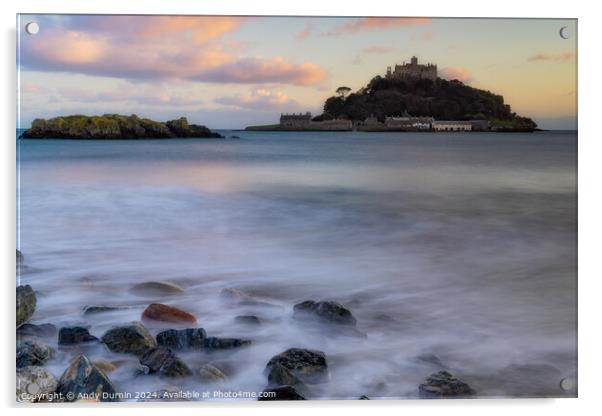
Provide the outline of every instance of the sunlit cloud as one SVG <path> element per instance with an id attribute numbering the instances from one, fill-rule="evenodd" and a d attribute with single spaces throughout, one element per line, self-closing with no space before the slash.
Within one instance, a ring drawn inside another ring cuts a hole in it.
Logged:
<path id="1" fill-rule="evenodd" d="M 530 56 L 528 59 L 529 62 L 542 61 L 551 61 L 562 62 L 571 61 L 575 59 L 575 53 L 568 51 L 570 52 L 566 52 L 555 54 L 540 53 Z"/>
<path id="2" fill-rule="evenodd" d="M 299 108 L 299 104 L 284 93 L 280 91 L 274 91 L 264 88 L 258 88 L 253 90 L 250 94 L 240 94 L 228 96 L 217 97 L 214 101 L 219 104 L 252 110 L 279 110 L 285 108 L 289 111 Z"/>
<path id="3" fill-rule="evenodd" d="M 461 67 L 446 67 L 439 70 L 439 77 L 449 80 L 458 80 L 465 83 L 468 83 L 472 81 L 473 77 L 471 73 L 467 68 Z"/>
<path id="4" fill-rule="evenodd" d="M 77 73 L 137 80 L 164 79 L 179 79 L 206 82 L 256 83 L 263 82 L 287 83 L 306 86 L 314 86 L 323 82 L 326 77 L 326 71 L 318 65 L 308 62 L 296 64 L 281 57 L 242 57 L 235 54 L 241 48 L 231 47 L 232 41 L 221 39 L 223 35 L 236 29 L 245 19 L 234 17 L 159 16 L 148 17 L 131 16 L 110 16 L 103 19 L 86 19 L 89 29 L 83 28 L 80 20 L 73 28 L 57 27 L 47 31 L 44 36 L 24 38 L 22 49 L 22 65 L 28 69 L 48 71 Z M 125 26 L 123 30 L 119 30 L 119 25 Z"/>
<path id="5" fill-rule="evenodd" d="M 326 70 L 319 66 L 311 63 L 303 63 L 299 64 L 291 63 L 281 57 L 277 57 L 268 60 L 259 58 L 243 58 L 229 64 L 221 66 L 212 71 L 207 71 L 191 78 L 191 79 L 208 82 L 253 83 L 271 83 L 290 84 L 304 86 L 309 86 L 322 84 L 327 79 L 327 74 Z"/>
<path id="6" fill-rule="evenodd" d="M 296 34 L 296 39 L 300 40 L 304 40 L 305 39 L 313 32 L 313 25 L 308 23 L 309 24 L 306 24 L 304 28 Z"/>
<path id="7" fill-rule="evenodd" d="M 332 30 L 326 33 L 326 35 L 332 35 L 353 34 L 362 31 L 370 31 L 411 26 L 417 26 L 429 24 L 432 20 L 430 18 L 418 17 L 365 17 L 363 18 L 359 18 L 352 21 L 336 27 Z"/>

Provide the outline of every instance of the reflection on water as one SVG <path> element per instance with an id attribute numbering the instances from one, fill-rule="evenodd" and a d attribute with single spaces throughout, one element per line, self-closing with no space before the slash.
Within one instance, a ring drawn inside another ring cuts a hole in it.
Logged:
<path id="1" fill-rule="evenodd" d="M 39 291 L 39 307 L 34 320 L 59 325 L 86 324 L 97 337 L 117 323 L 139 319 L 142 309 L 153 300 L 174 304 L 194 313 L 211 336 L 247 336 L 255 341 L 251 348 L 209 358 L 229 361 L 235 369 L 227 387 L 239 390 L 261 390 L 266 384 L 263 367 L 272 355 L 293 346 L 324 350 L 331 365 L 331 380 L 316 393 L 319 397 L 354 398 L 364 394 L 375 397 L 416 397 L 418 384 L 439 367 L 426 357 L 435 355 L 444 366 L 467 381 L 483 396 L 513 395 L 563 395 L 557 386 L 561 378 L 575 376 L 576 362 L 576 133 L 494 134 L 434 134 L 277 133 L 237 132 L 241 140 L 211 141 L 195 140 L 91 142 L 20 140 L 20 244 L 28 267 L 20 279 Z M 292 320 L 292 305 L 300 300 L 335 299 L 350 307 L 367 339 L 328 335 L 329 331 L 314 331 Z M 185 293 L 158 299 L 135 296 L 129 289 L 137 281 L 170 280 L 186 288 Z M 132 379 L 131 366 L 124 365 L 111 377 L 121 390 L 157 389 L 176 384 L 153 378 Z M 224 287 L 242 288 L 274 306 L 230 306 L 218 295 Z M 82 306 L 93 304 L 126 305 L 132 308 L 89 317 L 81 315 Z M 233 321 L 235 315 L 258 314 L 266 324 L 251 329 Z M 74 352 L 63 350 L 49 367 L 59 376 Z M 94 358 L 115 356 L 98 347 L 88 352 Z M 189 364 L 209 359 L 197 354 L 182 354 Z M 196 382 L 189 378 L 181 386 L 194 387 Z"/>

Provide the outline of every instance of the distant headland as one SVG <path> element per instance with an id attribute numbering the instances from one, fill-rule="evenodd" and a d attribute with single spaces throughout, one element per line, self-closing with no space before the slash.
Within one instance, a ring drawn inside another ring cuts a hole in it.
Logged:
<path id="1" fill-rule="evenodd" d="M 281 114 L 279 124 L 259 126 L 249 126 L 246 130 L 313 131 L 486 131 L 509 132 L 529 132 L 537 130 L 537 125 L 532 119 L 520 116 L 511 110 L 510 106 L 504 102 L 503 96 L 468 86 L 458 80 L 449 81 L 438 77 L 436 65 L 431 63 L 424 65 L 418 63 L 417 57 L 412 57 L 410 62 L 388 67 L 384 77 L 377 75 L 364 87 L 353 93 L 350 88 L 342 86 L 336 90 L 337 95 L 326 98 L 323 107 L 323 113 L 313 118 L 310 112 L 297 114 Z"/>
<path id="2" fill-rule="evenodd" d="M 27 139 L 53 138 L 64 139 L 158 139 L 181 138 L 222 138 L 221 134 L 213 132 L 203 125 L 189 124 L 185 117 L 165 122 L 160 122 L 132 115 L 128 116 L 115 114 L 106 114 L 101 116 L 93 116 L 75 115 L 45 119 L 35 119 L 32 123 L 31 128 L 23 132 L 21 137 Z"/>

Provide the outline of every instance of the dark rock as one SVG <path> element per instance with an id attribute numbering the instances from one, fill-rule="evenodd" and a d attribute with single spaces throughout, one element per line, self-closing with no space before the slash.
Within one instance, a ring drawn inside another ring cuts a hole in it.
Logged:
<path id="1" fill-rule="evenodd" d="M 142 318 L 145 321 L 168 322 L 178 324 L 196 324 L 196 317 L 188 312 L 172 306 L 158 303 L 151 304 L 143 311 Z"/>
<path id="2" fill-rule="evenodd" d="M 156 347 L 156 343 L 153 337 L 143 325 L 137 322 L 126 326 L 117 327 L 109 330 L 102 336 L 102 340 L 112 352 L 123 353 L 130 353 L 138 355 L 142 354 L 148 349 Z"/>
<path id="3" fill-rule="evenodd" d="M 230 338 L 208 337 L 204 339 L 204 348 L 209 350 L 226 349 L 238 348 L 243 346 L 250 345 L 251 341 L 246 339 Z"/>
<path id="4" fill-rule="evenodd" d="M 268 371 L 267 380 L 268 378 L 268 387 L 282 386 L 287 385 L 292 386 L 301 391 L 306 391 L 307 389 L 304 383 L 289 370 L 285 366 L 278 364 L 273 364 Z"/>
<path id="5" fill-rule="evenodd" d="M 140 364 L 147 366 L 150 370 L 150 374 L 158 373 L 159 374 L 168 377 L 181 377 L 190 375 L 191 371 L 182 360 L 177 357 L 169 348 L 161 347 L 157 347 L 147 351 L 140 357 Z"/>
<path id="6" fill-rule="evenodd" d="M 26 323 L 20 326 L 17 330 L 17 336 L 24 336 L 47 337 L 51 337 L 55 336 L 57 332 L 57 327 L 49 323 L 39 324 L 40 325 Z"/>
<path id="7" fill-rule="evenodd" d="M 16 353 L 16 367 L 20 368 L 28 366 L 37 366 L 45 364 L 50 359 L 54 356 L 54 349 L 48 345 L 32 340 L 27 340 L 17 344 Z"/>
<path id="8" fill-rule="evenodd" d="M 206 331 L 202 328 L 189 328 L 181 330 L 171 329 L 161 332 L 156 336 L 157 344 L 166 347 L 177 350 L 198 349 L 202 349 L 204 346 L 204 340 L 206 337 Z"/>
<path id="9" fill-rule="evenodd" d="M 324 353 L 320 351 L 296 348 L 291 348 L 271 358 L 266 366 L 266 373 L 270 374 L 273 366 L 280 365 L 284 367 L 303 382 L 314 383 L 324 381 L 328 376 L 328 368 L 326 358 Z"/>
<path id="10" fill-rule="evenodd" d="M 229 137 L 232 139 L 240 139 L 240 137 L 236 135 L 233 135 Z"/>
<path id="11" fill-rule="evenodd" d="M 353 316 L 350 311 L 337 302 L 331 301 L 323 301 L 317 302 L 310 300 L 294 305 L 294 318 L 299 319 L 316 318 L 324 322 L 352 326 L 356 326 L 356 320 Z"/>
<path id="12" fill-rule="evenodd" d="M 252 325 L 257 325 L 262 324 L 260 320 L 257 316 L 253 315 L 243 315 L 239 316 L 235 316 L 235 321 L 238 323 Z"/>
<path id="13" fill-rule="evenodd" d="M 95 395 L 97 400 L 104 401 L 116 401 L 114 396 L 116 391 L 113 385 L 104 373 L 91 363 L 91 361 L 84 355 L 80 355 L 71 361 L 70 365 L 63 373 L 59 381 L 57 389 L 57 393 L 62 394 L 66 401 L 71 402 L 82 398 L 91 399 L 90 395 Z"/>
<path id="14" fill-rule="evenodd" d="M 43 119 L 35 119 L 32 123 L 31 128 L 25 131 L 21 137 L 26 138 L 96 139 L 130 139 L 153 138 L 216 138 L 223 137 L 219 134 L 212 132 L 205 126 L 189 124 L 184 117 L 164 123 L 142 118 L 135 115 L 127 116 L 115 114 L 106 114 L 102 116 L 90 116 L 76 115 L 52 118 L 47 120 Z"/>
<path id="15" fill-rule="evenodd" d="M 58 339 L 58 345 L 69 345 L 92 342 L 97 342 L 100 340 L 89 333 L 88 329 L 81 327 L 64 327 L 59 330 Z"/>
<path id="16" fill-rule="evenodd" d="M 214 383 L 218 383 L 226 380 L 227 376 L 218 368 L 211 364 L 203 364 L 198 371 L 198 376 L 201 381 L 209 384 Z"/>
<path id="17" fill-rule="evenodd" d="M 358 400 L 372 400 L 368 397 L 369 396 L 363 395 L 359 397 Z"/>
<path id="18" fill-rule="evenodd" d="M 178 285 L 174 283 L 161 281 L 150 281 L 137 284 L 132 287 L 132 292 L 139 295 L 148 296 L 156 296 L 171 295 L 181 293 L 185 290 Z"/>
<path id="19" fill-rule="evenodd" d="M 127 309 L 127 307 L 121 306 L 85 306 L 83 309 L 83 314 L 86 315 L 91 315 L 109 312 L 120 310 Z"/>
<path id="20" fill-rule="evenodd" d="M 18 327 L 27 322 L 28 322 L 31 317 L 35 311 L 37 301 L 35 293 L 30 285 L 25 285 L 21 286 L 18 286 L 16 290 L 16 326 Z"/>
<path id="21" fill-rule="evenodd" d="M 424 398 L 436 398 L 455 397 L 470 396 L 475 394 L 468 384 L 465 383 L 455 377 L 446 371 L 440 371 L 429 376 L 424 383 L 419 385 L 419 395 Z"/>
<path id="22" fill-rule="evenodd" d="M 273 388 L 269 388 L 263 391 L 263 395 L 257 399 L 260 401 L 269 401 L 276 400 L 280 401 L 293 400 L 307 400 L 297 392 L 294 387 L 290 386 L 280 386 Z"/>
<path id="23" fill-rule="evenodd" d="M 42 367 L 32 366 L 21 368 L 17 369 L 16 389 L 17 401 L 24 402 L 44 402 L 49 400 L 51 394 L 55 392 L 58 384 L 58 381 L 49 371 Z"/>
<path id="24" fill-rule="evenodd" d="M 24 257 L 20 250 L 17 249 L 16 252 L 16 261 L 17 265 L 19 265 L 23 263 L 24 259 Z"/>

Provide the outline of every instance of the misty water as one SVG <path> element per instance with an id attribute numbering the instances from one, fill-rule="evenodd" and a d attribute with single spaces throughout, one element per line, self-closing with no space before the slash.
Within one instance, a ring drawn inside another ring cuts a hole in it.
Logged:
<path id="1" fill-rule="evenodd" d="M 539 132 L 531 134 L 465 133 L 325 133 L 223 132 L 241 139 L 213 140 L 198 139 L 117 141 L 19 140 L 18 246 L 26 258 L 19 284 L 31 284 L 38 294 L 38 307 L 31 322 L 60 326 L 85 325 L 98 338 L 110 327 L 137 320 L 148 303 L 161 302 L 192 312 L 210 336 L 249 338 L 252 346 L 217 353 L 192 352 L 178 353 L 193 370 L 206 362 L 221 363 L 230 375 L 222 390 L 261 391 L 266 387 L 265 365 L 272 356 L 292 346 L 320 350 L 326 354 L 330 372 L 329 382 L 311 387 L 311 398 L 417 398 L 419 383 L 442 367 L 472 386 L 478 397 L 576 395 L 559 389 L 560 379 L 576 377 L 577 245 L 576 132 Z M 46 367 L 58 378 L 77 353 L 118 362 L 118 369 L 108 375 L 119 391 L 153 391 L 162 389 L 215 390 L 192 377 L 180 380 L 135 375 L 136 357 L 111 353 L 102 345 L 58 348 L 55 337 L 47 341 L 59 351 Z M 328 326 L 293 320 L 293 305 L 306 299 L 338 301 L 352 311 L 365 338 L 335 332 Z M 130 289 L 138 282 L 167 281 L 183 286 L 185 292 L 167 296 L 141 296 Z M 252 305 L 229 303 L 220 293 L 225 287 L 243 290 L 264 304 Z M 85 305 L 116 305 L 130 308 L 91 316 L 81 314 Z M 263 323 L 255 327 L 234 322 L 236 315 L 258 315 Z"/>

